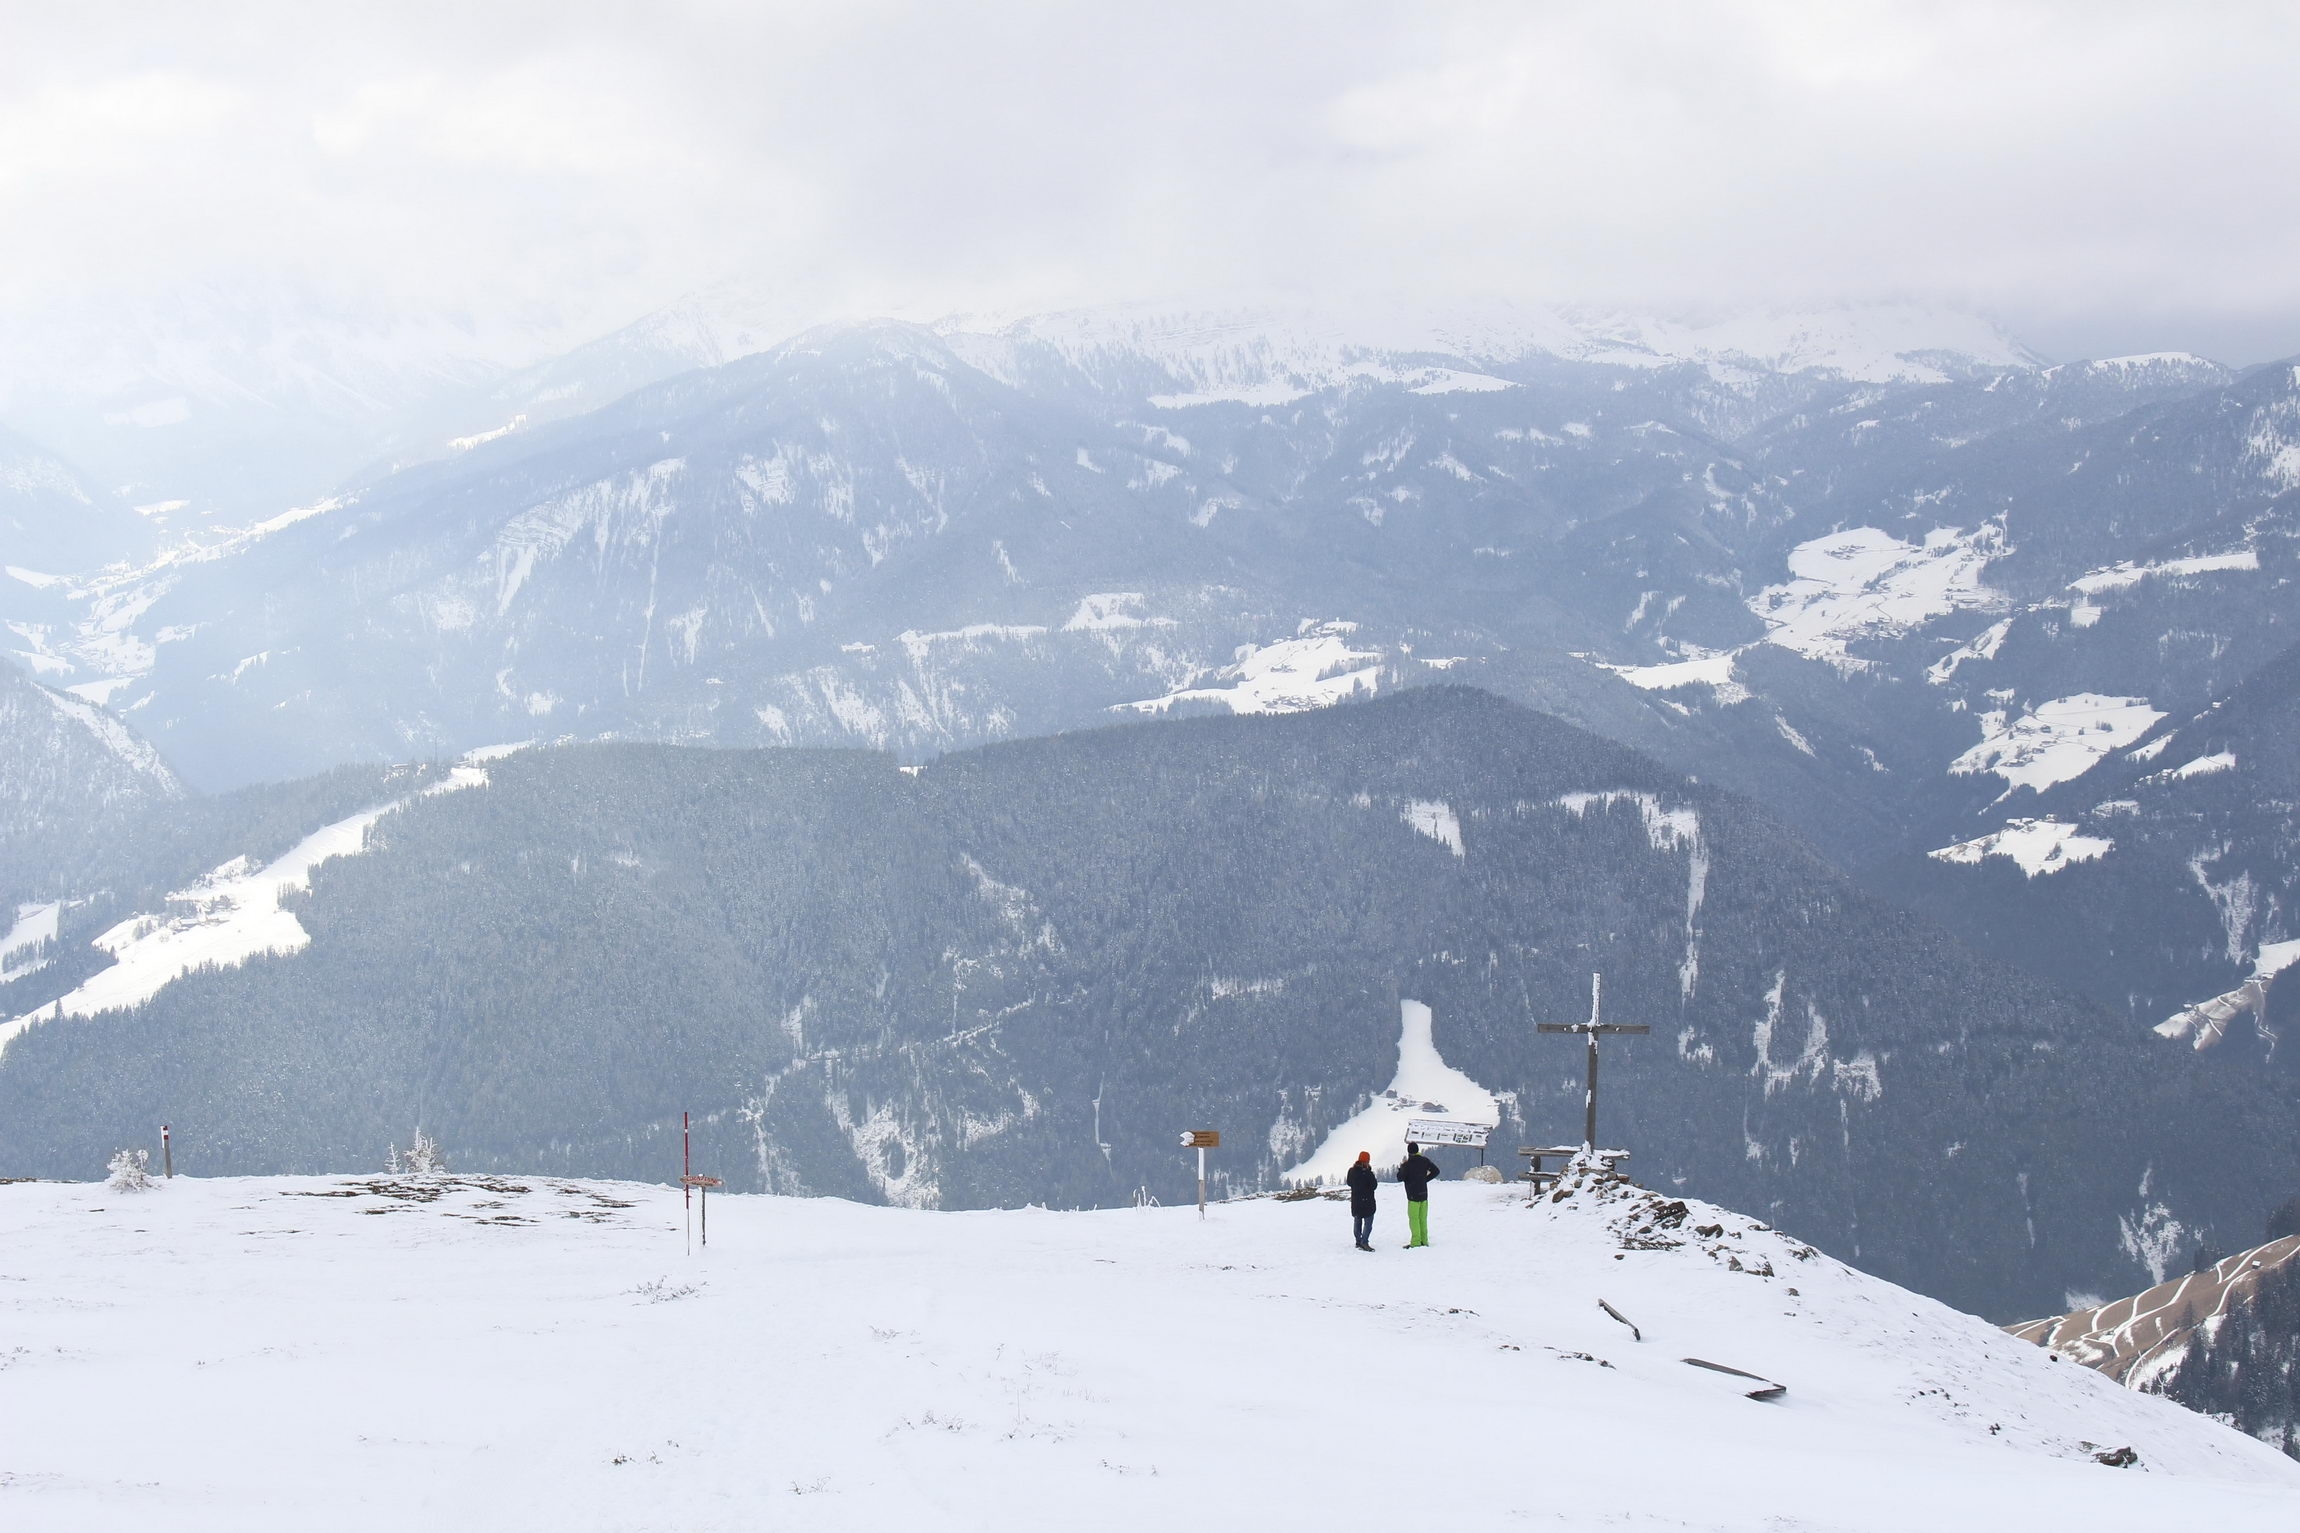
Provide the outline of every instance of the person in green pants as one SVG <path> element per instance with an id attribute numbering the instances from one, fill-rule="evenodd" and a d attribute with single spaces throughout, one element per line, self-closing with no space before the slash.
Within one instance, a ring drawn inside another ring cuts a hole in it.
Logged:
<path id="1" fill-rule="evenodd" d="M 1434 1162 L 1422 1154 L 1418 1144 L 1410 1142 L 1406 1145 L 1407 1157 L 1397 1168 L 1397 1179 L 1405 1187 L 1410 1236 L 1407 1249 L 1429 1245 L 1427 1229 L 1427 1184 L 1441 1175 L 1440 1170 Z"/>

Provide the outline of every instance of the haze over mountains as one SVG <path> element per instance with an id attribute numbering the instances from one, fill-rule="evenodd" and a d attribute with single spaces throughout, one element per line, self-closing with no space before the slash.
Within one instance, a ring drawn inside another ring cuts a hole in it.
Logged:
<path id="1" fill-rule="evenodd" d="M 9 951 L 11 1153 L 76 1156 L 196 1082 L 213 1141 L 264 1170 L 352 1163 L 413 1113 L 478 1153 L 621 1175 L 678 1106 L 720 1102 L 768 1185 L 954 1201 L 1123 1200 L 1148 1176 L 1185 1054 L 1229 1118 L 1270 1139 L 1243 1179 L 1275 1176 L 1286 1136 L 1345 1118 L 1387 1075 L 1394 984 L 1458 1009 L 1467 1069 L 1550 1135 L 1570 1093 L 1515 1050 L 1532 999 L 1584 986 L 1594 952 L 1664 1029 L 1621 1079 L 1675 1105 L 1637 1126 L 1655 1167 L 1966 1304 L 2002 1310 L 2145 1286 L 2300 1183 L 2273 972 L 2292 945 L 2291 691 L 2300 375 L 2174 354 L 2050 365 L 1971 316 L 1891 306 L 1677 324 L 1637 315 L 1471 306 L 1158 305 L 771 333 L 756 300 L 730 289 L 516 369 L 435 337 L 336 350 L 232 388 L 305 445 L 289 499 L 236 502 L 237 414 L 153 363 L 30 424 L 0 485 L 16 684 L 6 747 L 28 760 L 95 754 L 10 796 L 6 863 L 21 917 Z M 601 1070 L 636 1038 L 677 1043 L 681 1069 L 541 1087 L 551 1025 L 528 963 L 536 952 L 653 976 L 589 1021 L 573 1056 Z M 133 1010 L 58 1008 L 142 940 L 269 902 L 310 942 L 232 947 L 224 972 L 123 989 Z M 390 851 L 296 863 L 286 904 L 246 883 L 310 837 L 448 780 L 389 767 L 527 739 L 623 742 L 467 766 L 491 779 L 342 833 Z M 986 983 L 1022 1016 L 1094 1017 L 1094 1056 L 1062 1024 L 983 1072 L 936 1053 Z M 712 836 L 761 801 L 811 827 L 772 897 L 710 864 Z M 1491 875 L 1479 828 L 1581 794 L 1621 847 L 1512 852 Z M 1161 785 L 1161 757 L 1215 740 L 1175 717 L 1328 708 L 1308 757 L 1241 720 L 1197 788 Z M 1866 1221 L 1881 1179 L 1922 1182 L 1975 1226 L 1956 1257 Z M 1258 1010 L 1239 1058 L 1171 1030 L 1213 999 Z M 2250 1148 L 2241 1177 L 2196 1165 L 2183 1135 L 2237 1122 Z M 1768 952 L 1808 941 L 1841 948 L 1848 974 L 1809 990 Z M 1050 892 L 1140 886 L 1172 904 L 1085 918 Z M 1428 863 L 1342 931 L 1304 889 L 1372 888 Z M 1194 857 L 1273 836 L 1250 899 Z M 288 1057 L 328 1110 L 285 1120 L 263 1082 Z M 2062 1138 L 2020 1150 L 2002 1123 L 2009 1078 Z M 696 758 L 646 746 L 863 748 L 880 756 Z M 1587 731 L 1558 737 L 1464 691 L 1384 698 L 1464 682 Z M 1149 865 L 1093 841 L 1097 816 L 1167 804 L 1130 828 Z M 947 757 L 946 752 L 1132 720 L 1147 731 Z M 1125 1081 L 1141 1144 L 1079 1112 Z M 436 955 L 420 996 L 371 986 L 406 951 Z M 1412 832 L 1398 804 L 1448 804 L 1459 845 Z M 2154 1032 L 2257 978 L 2256 1006 Z M 1395 765 L 1379 789 L 1317 774 L 1358 757 Z M 1263 780 L 1317 797 L 1281 834 Z M 1565 738 L 1584 767 L 1511 788 Z M 1078 771 L 1109 800 L 1040 813 Z M 857 949 L 863 911 L 907 912 Z M 784 1106 L 740 1116 L 787 1069 Z"/>

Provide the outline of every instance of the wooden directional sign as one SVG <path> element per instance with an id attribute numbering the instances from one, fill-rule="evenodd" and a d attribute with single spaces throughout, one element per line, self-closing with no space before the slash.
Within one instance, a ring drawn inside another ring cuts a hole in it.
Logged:
<path id="1" fill-rule="evenodd" d="M 1195 1130 L 1182 1132 L 1180 1139 L 1181 1147 L 1205 1149 L 1220 1147 L 1221 1139 L 1220 1132 L 1215 1130 Z"/>
<path id="2" fill-rule="evenodd" d="M 689 1174 L 681 1177 L 681 1185 L 689 1187 L 701 1187 L 706 1188 L 724 1185 L 722 1179 L 710 1176 Z"/>
<path id="3" fill-rule="evenodd" d="M 1492 1125 L 1441 1120 L 1411 1120 L 1404 1137 L 1409 1141 L 1424 1145 L 1449 1145 L 1482 1148 L 1487 1144 Z"/>

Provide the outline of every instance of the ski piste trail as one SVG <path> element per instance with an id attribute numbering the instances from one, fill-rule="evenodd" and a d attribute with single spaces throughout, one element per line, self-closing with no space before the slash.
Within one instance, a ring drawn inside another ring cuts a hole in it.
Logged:
<path id="1" fill-rule="evenodd" d="M 686 1255 L 676 1188 L 538 1176 L 176 1178 L 138 1194 L 71 1182 L 0 1185 L 0 1526 L 30 1530 L 327 1530 L 1198 1529 L 1493 1527 L 1734 1530 L 2277 1529 L 2300 1527 L 2300 1467 L 2262 1444 L 1838 1262 L 1732 1212 L 1613 1184 L 1527 1205 L 1522 1187 L 1447 1181 L 1433 1187 L 1432 1247 L 1403 1252 L 1402 1202 L 1385 1186 L 1373 1260 L 1349 1249 L 1347 1205 L 1321 1196 L 1126 1210 L 931 1212 L 762 1195 L 712 1198 L 709 1247 Z M 1746 1399 L 1749 1382 L 1684 1364 L 1702 1357 L 1788 1386 L 1773 1402 Z M 2092 1455 L 2128 1446 L 2138 1467 L 2104 1467 Z"/>
<path id="2" fill-rule="evenodd" d="M 1370 1152 L 1377 1170 L 1388 1172 L 1404 1158 L 1410 1124 L 1425 1119 L 1495 1126 L 1500 1116 L 1496 1097 L 1466 1074 L 1446 1064 L 1434 1044 L 1432 1008 L 1418 1000 L 1400 1002 L 1401 1026 L 1397 1068 L 1388 1088 L 1364 1108 L 1331 1131 L 1315 1153 L 1283 1174 L 1288 1183 L 1316 1182 L 1338 1186 L 1360 1151 Z"/>

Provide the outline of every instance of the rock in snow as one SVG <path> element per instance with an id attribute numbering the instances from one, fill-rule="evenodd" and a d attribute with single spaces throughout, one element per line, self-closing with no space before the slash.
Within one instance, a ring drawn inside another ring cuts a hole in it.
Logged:
<path id="1" fill-rule="evenodd" d="M 1430 1249 L 1403 1253 L 1397 1192 L 1386 1188 L 1374 1261 L 1348 1249 L 1345 1207 L 1323 1198 L 1089 1212 L 932 1213 L 760 1196 L 713 1200 L 710 1248 L 683 1256 L 679 1194 L 666 1188 L 538 1177 L 176 1179 L 131 1199 L 88 1183 L 0 1187 L 0 1510 L 11 1527 L 144 1530 L 163 1505 L 170 1529 L 755 1529 L 763 1527 L 1383 1528 L 1433 1525 L 1937 1530 L 1943 1528 L 2288 1529 L 2300 1515 L 2300 1466 L 2209 1419 L 2134 1392 L 1722 1209 L 1611 1184 L 1527 1207 L 1518 1188 L 1436 1186 Z M 1689 1356 L 1762 1375 L 1788 1391 L 1764 1404 Z"/>

